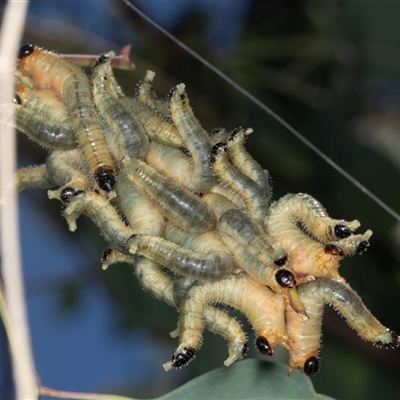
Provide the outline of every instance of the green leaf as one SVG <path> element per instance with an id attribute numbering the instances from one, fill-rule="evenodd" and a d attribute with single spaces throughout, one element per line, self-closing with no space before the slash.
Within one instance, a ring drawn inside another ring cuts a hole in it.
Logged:
<path id="1" fill-rule="evenodd" d="M 236 363 L 228 368 L 224 367 L 215 370 L 201 376 L 189 382 L 177 389 L 163 396 L 158 398 L 158 400 L 177 400 L 181 399 L 190 400 L 199 399 L 203 400 L 246 399 L 260 399 L 269 400 L 282 399 L 289 400 L 300 399 L 311 400 L 315 399 L 322 400 L 332 399 L 327 396 L 320 395 L 315 392 L 310 379 L 296 369 L 289 378 L 287 375 L 287 365 L 251 359 Z"/>

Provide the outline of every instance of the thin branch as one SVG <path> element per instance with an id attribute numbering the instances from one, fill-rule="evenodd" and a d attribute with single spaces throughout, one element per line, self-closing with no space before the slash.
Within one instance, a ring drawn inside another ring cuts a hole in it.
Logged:
<path id="1" fill-rule="evenodd" d="M 13 368 L 17 398 L 27 400 L 38 398 L 38 385 L 32 355 L 29 331 L 26 314 L 25 301 L 20 258 L 17 204 L 17 195 L 13 177 L 16 166 L 16 145 L 15 130 L 9 126 L 2 124 L 0 139 L 0 227 L 2 267 L 6 296 L 6 302 L 9 318 L 8 324 L 9 338 L 12 342 Z M 10 0 L 5 8 L 0 35 L 0 103 L 11 103 L 14 95 L 14 62 L 19 46 L 28 5 L 28 1 L 15 2 Z M 0 120 L 4 119 L 0 113 Z"/>
<path id="2" fill-rule="evenodd" d="M 128 397 L 116 395 L 106 394 L 86 393 L 63 391 L 49 388 L 42 386 L 40 388 L 40 395 L 56 398 L 68 399 L 73 400 L 136 400 L 136 399 Z"/>

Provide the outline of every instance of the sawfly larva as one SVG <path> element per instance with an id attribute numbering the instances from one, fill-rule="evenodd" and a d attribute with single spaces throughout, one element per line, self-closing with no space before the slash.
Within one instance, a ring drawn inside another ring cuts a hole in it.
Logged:
<path id="1" fill-rule="evenodd" d="M 154 201 L 171 223 L 176 224 L 189 232 L 200 233 L 212 230 L 215 226 L 216 220 L 213 212 L 199 197 L 178 185 L 172 180 L 168 179 L 140 160 L 125 157 L 122 161 L 123 169 L 131 181 L 139 187 Z"/>
<path id="2" fill-rule="evenodd" d="M 55 54 L 29 44 L 21 47 L 19 54 L 19 66 L 22 72 L 29 75 L 33 80 L 37 88 L 41 89 L 52 88 L 63 102 L 70 116 L 75 135 L 89 168 L 101 190 L 109 192 L 114 189 L 116 177 L 114 163 L 108 150 L 95 108 L 89 79 L 80 68 Z"/>
<path id="3" fill-rule="evenodd" d="M 324 304 L 328 304 L 334 307 L 346 320 L 351 328 L 355 329 L 360 336 L 366 340 L 391 349 L 400 346 L 399 337 L 379 322 L 366 307 L 358 295 L 347 284 L 326 278 L 318 278 L 314 281 L 299 285 L 298 290 L 301 301 L 309 317 L 308 321 L 302 320 L 289 306 L 286 311 L 287 327 L 287 333 L 291 344 L 289 364 L 289 372 L 298 367 L 308 375 L 313 375 L 319 371 L 319 358 L 321 342 L 321 333 L 322 317 Z"/>
<path id="4" fill-rule="evenodd" d="M 92 67 L 92 75 L 93 95 L 95 104 L 100 114 L 111 128 L 115 138 L 120 146 L 120 153 L 132 157 L 142 159 L 146 156 L 149 146 L 149 140 L 142 126 L 136 118 L 127 108 L 119 98 L 116 90 L 113 86 L 113 74 L 111 64 L 112 59 L 115 55 L 114 51 L 101 55 Z"/>

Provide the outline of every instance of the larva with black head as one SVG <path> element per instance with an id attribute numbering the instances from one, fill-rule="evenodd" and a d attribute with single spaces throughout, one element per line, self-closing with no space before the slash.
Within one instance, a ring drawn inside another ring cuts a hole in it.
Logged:
<path id="1" fill-rule="evenodd" d="M 114 51 L 101 55 L 92 68 L 92 81 L 94 102 L 100 114 L 111 128 L 120 147 L 120 152 L 123 156 L 127 155 L 131 157 L 142 159 L 146 156 L 149 148 L 149 140 L 142 126 L 136 118 L 119 98 L 111 65 L 111 61 L 115 55 Z"/>
<path id="2" fill-rule="evenodd" d="M 321 339 L 321 331 L 322 317 L 324 304 L 331 304 L 346 320 L 351 328 L 356 330 L 359 335 L 366 340 L 391 349 L 400 346 L 399 337 L 379 322 L 366 307 L 359 296 L 345 283 L 325 278 L 318 278 L 314 281 L 306 283 L 298 286 L 298 293 L 309 317 L 307 321 L 299 319 L 290 307 L 286 308 L 287 331 L 291 344 L 291 349 L 289 353 L 289 373 L 297 367 L 309 375 L 314 375 L 319 370 L 319 359 Z"/>
<path id="3" fill-rule="evenodd" d="M 198 282 L 191 286 L 187 291 L 183 302 L 180 308 L 179 324 L 180 328 L 179 344 L 170 362 L 164 364 L 164 369 L 168 370 L 174 367 L 185 365 L 190 361 L 191 357 L 187 357 L 185 349 L 189 348 L 197 351 L 202 340 L 203 322 L 203 314 L 205 306 L 210 303 L 226 304 L 242 312 L 252 325 L 258 338 L 257 342 L 268 343 L 268 350 L 264 351 L 267 347 L 263 347 L 263 354 L 273 354 L 273 347 L 278 344 L 284 347 L 289 348 L 285 331 L 284 311 L 285 303 L 282 297 L 274 293 L 264 286 L 258 285 L 248 278 L 244 272 L 216 282 Z M 185 361 L 181 364 L 180 360 Z"/>
<path id="4" fill-rule="evenodd" d="M 55 91 L 64 104 L 70 116 L 72 125 L 75 135 L 89 168 L 99 187 L 106 192 L 113 191 L 115 184 L 115 166 L 106 144 L 94 103 L 89 79 L 79 67 L 63 59 L 54 53 L 45 50 L 32 45 L 23 45 L 20 50 L 19 66 L 21 71 L 32 78 L 37 88 L 50 88 Z"/>

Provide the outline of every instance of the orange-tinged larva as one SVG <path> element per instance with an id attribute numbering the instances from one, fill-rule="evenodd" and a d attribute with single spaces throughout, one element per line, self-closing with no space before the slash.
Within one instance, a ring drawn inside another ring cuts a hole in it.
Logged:
<path id="1" fill-rule="evenodd" d="M 80 68 L 55 54 L 31 45 L 25 45 L 20 50 L 20 57 L 19 66 L 22 72 L 32 78 L 37 88 L 54 90 L 65 105 L 70 117 L 75 134 L 89 168 L 100 188 L 107 192 L 113 191 L 115 184 L 115 166 L 107 147 L 95 108 L 89 79 Z"/>

